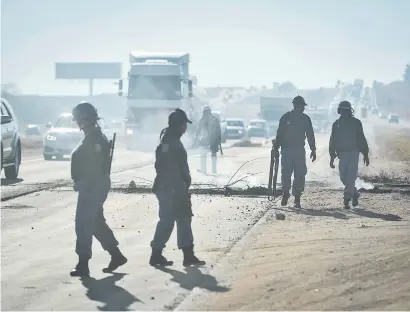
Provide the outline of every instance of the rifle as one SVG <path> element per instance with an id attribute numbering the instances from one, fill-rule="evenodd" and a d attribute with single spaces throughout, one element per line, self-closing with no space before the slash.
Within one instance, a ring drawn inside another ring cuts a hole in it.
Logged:
<path id="1" fill-rule="evenodd" d="M 276 142 L 274 138 L 272 141 L 271 157 L 270 162 L 269 182 L 268 183 L 268 199 L 276 198 L 276 190 L 278 173 L 279 161 L 279 156 L 278 152 L 275 148 L 275 144 Z"/>
<path id="2" fill-rule="evenodd" d="M 109 141 L 110 146 L 109 161 L 109 168 L 108 172 L 110 175 L 111 171 L 111 167 L 114 153 L 115 142 L 116 138 L 116 133 L 113 134 L 113 139 Z"/>

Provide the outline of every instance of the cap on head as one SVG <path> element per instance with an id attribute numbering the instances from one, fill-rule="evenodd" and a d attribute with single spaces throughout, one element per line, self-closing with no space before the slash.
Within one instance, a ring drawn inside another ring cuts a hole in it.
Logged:
<path id="1" fill-rule="evenodd" d="M 78 121 L 83 120 L 96 121 L 100 119 L 97 112 L 96 108 L 91 104 L 87 102 L 82 102 L 77 105 L 73 109 L 72 113 L 74 120 Z"/>
<path id="2" fill-rule="evenodd" d="M 340 102 L 340 103 L 338 107 L 338 109 L 343 110 L 352 110 L 352 106 L 350 102 L 348 101 L 344 101 Z"/>
<path id="3" fill-rule="evenodd" d="M 292 102 L 294 105 L 298 105 L 307 106 L 307 105 L 304 98 L 303 97 L 298 95 L 299 96 L 294 97 L 294 100 L 293 98 Z"/>
<path id="4" fill-rule="evenodd" d="M 186 123 L 192 124 L 192 123 L 188 118 L 186 114 L 183 110 L 179 109 L 177 109 L 171 113 L 168 118 L 168 125 L 171 127 L 179 127 Z"/>
<path id="5" fill-rule="evenodd" d="M 207 112 L 211 113 L 211 109 L 210 106 L 206 105 L 205 107 L 204 105 L 203 112 Z"/>

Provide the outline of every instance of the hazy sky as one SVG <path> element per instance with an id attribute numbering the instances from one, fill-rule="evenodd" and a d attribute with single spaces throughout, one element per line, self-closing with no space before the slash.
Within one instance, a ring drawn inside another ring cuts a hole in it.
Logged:
<path id="1" fill-rule="evenodd" d="M 85 94 L 88 90 L 86 83 L 54 80 L 54 61 L 123 61 L 123 74 L 127 73 L 129 52 L 134 49 L 162 51 L 188 51 L 191 55 L 191 73 L 196 75 L 200 85 L 270 85 L 275 81 L 291 80 L 299 87 L 304 88 L 335 84 L 336 79 L 349 80 L 361 77 L 370 82 L 374 80 L 389 81 L 401 78 L 406 63 L 410 62 L 410 1 L 406 0 L 250 0 L 92 0 L 2 0 L 1 41 L 2 83 L 13 82 L 25 93 L 43 93 Z M 111 92 L 116 88 L 111 82 L 96 82 L 95 92 Z"/>

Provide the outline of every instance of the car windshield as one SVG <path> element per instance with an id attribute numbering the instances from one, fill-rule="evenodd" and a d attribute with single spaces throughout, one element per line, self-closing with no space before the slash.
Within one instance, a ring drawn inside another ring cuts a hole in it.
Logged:
<path id="1" fill-rule="evenodd" d="M 227 126 L 239 127 L 243 127 L 244 125 L 243 121 L 239 120 L 228 120 L 227 122 Z"/>
<path id="2" fill-rule="evenodd" d="M 54 126 L 56 128 L 78 128 L 78 126 L 74 120 L 73 120 L 72 116 L 68 115 L 69 116 L 60 116 Z M 104 129 L 108 128 L 108 126 L 104 121 L 104 119 L 99 119 L 98 122 L 99 126 Z"/>
<path id="3" fill-rule="evenodd" d="M 263 128 L 264 128 L 265 124 L 264 122 L 251 122 L 250 125 L 254 127 Z"/>
<path id="4" fill-rule="evenodd" d="M 135 75 L 129 77 L 129 90 L 128 97 L 135 99 L 158 100 L 178 100 L 182 98 L 181 89 L 181 84 L 179 76 L 133 76 Z"/>
<path id="5" fill-rule="evenodd" d="M 60 116 L 55 124 L 54 128 L 78 128 L 77 124 L 76 124 L 71 115 L 67 115 L 69 116 Z"/>

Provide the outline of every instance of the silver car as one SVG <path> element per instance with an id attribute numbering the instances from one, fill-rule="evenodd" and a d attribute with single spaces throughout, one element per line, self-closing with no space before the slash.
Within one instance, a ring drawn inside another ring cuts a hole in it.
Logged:
<path id="1" fill-rule="evenodd" d="M 59 117 L 53 127 L 50 122 L 46 127 L 49 129 L 44 136 L 43 145 L 43 155 L 45 160 L 50 160 L 54 159 L 60 160 L 70 158 L 72 152 L 82 140 L 84 136 L 74 121 L 71 113 L 63 113 Z M 113 134 L 111 130 L 102 118 L 98 122 L 105 135 L 110 140 Z"/>

